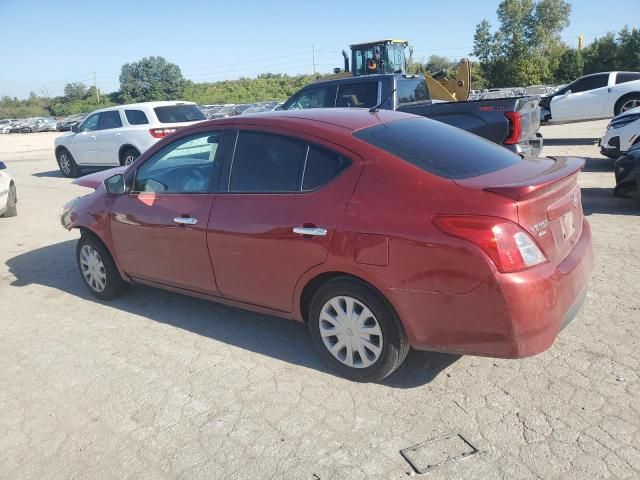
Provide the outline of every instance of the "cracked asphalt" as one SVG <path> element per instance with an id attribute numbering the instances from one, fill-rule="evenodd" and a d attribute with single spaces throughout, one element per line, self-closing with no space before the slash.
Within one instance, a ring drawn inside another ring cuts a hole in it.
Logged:
<path id="1" fill-rule="evenodd" d="M 382 384 L 360 384 L 344 380 L 327 371 L 313 351 L 306 326 L 141 286 L 134 286 L 127 295 L 109 304 L 97 301 L 87 293 L 74 264 L 76 234 L 63 231 L 57 218 L 62 204 L 85 191 L 58 174 L 51 145 L 56 134 L 0 135 L 0 157 L 15 175 L 18 187 L 18 217 L 0 221 L 0 479 L 400 479 L 415 475 L 398 451 L 449 432 L 459 432 L 479 449 L 479 453 L 422 475 L 430 479 L 640 479 L 640 296 L 640 205 L 610 195 L 614 182 L 611 161 L 600 156 L 592 140 L 603 132 L 607 121 L 543 128 L 546 155 L 570 154 L 588 157 L 581 179 L 584 208 L 593 229 L 596 263 L 588 299 L 580 315 L 563 331 L 551 350 L 530 359 L 510 360 L 411 352 L 405 365 Z"/>

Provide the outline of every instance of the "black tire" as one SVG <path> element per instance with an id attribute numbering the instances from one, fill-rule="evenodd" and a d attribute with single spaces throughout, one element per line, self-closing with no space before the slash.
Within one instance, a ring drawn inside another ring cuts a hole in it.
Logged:
<path id="1" fill-rule="evenodd" d="M 65 177 L 71 178 L 75 178 L 79 176 L 81 171 L 70 152 L 66 148 L 61 148 L 56 154 L 58 165 L 61 172 Z"/>
<path id="2" fill-rule="evenodd" d="M 93 295 L 102 300 L 111 300 L 123 294 L 129 288 L 129 283 L 122 279 L 118 271 L 112 256 L 102 242 L 92 234 L 84 233 L 79 240 L 76 249 L 76 259 L 82 280 Z M 95 268 L 104 274 L 104 285 L 102 289 L 98 282 L 91 283 L 85 275 L 81 258 L 86 248 L 90 249 L 85 252 L 95 252 L 103 267 Z"/>
<path id="3" fill-rule="evenodd" d="M 320 287 L 314 295 L 311 301 L 308 321 L 313 342 L 315 347 L 326 364 L 341 375 L 352 380 L 364 382 L 371 382 L 380 381 L 395 371 L 404 361 L 409 351 L 410 347 L 399 319 L 395 311 L 381 295 L 363 282 L 350 277 L 339 277 L 328 281 Z M 320 318 L 321 312 L 330 300 L 342 296 L 351 297 L 366 306 L 372 313 L 379 326 L 382 333 L 382 348 L 379 356 L 371 366 L 357 368 L 347 365 L 335 357 L 326 346 L 321 333 Z"/>
<path id="4" fill-rule="evenodd" d="M 15 217 L 17 214 L 17 194 L 15 184 L 12 182 L 9 187 L 8 196 L 5 210 L 2 216 L 5 217 Z"/>
<path id="5" fill-rule="evenodd" d="M 633 101 L 635 101 L 640 102 L 640 94 L 636 93 L 622 97 L 618 102 L 617 102 L 614 108 L 614 114 L 615 116 L 619 115 L 622 111 L 623 106 L 628 102 Z"/>
<path id="6" fill-rule="evenodd" d="M 120 156 L 120 165 L 123 166 L 129 165 L 135 161 L 140 155 L 140 152 L 136 149 L 132 147 L 128 147 L 123 150 Z"/>

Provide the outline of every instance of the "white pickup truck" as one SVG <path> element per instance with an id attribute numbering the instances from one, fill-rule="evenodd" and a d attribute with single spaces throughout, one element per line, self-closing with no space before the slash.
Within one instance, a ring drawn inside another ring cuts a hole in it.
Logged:
<path id="1" fill-rule="evenodd" d="M 627 110 L 640 106 L 640 72 L 604 72 L 584 76 L 561 88 L 554 93 L 541 99 L 541 121 L 547 123 L 567 123 L 609 118 Z"/>

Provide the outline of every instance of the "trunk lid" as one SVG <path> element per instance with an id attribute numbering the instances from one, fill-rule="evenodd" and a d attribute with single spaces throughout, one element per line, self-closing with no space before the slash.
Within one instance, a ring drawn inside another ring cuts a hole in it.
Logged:
<path id="1" fill-rule="evenodd" d="M 584 159 L 572 157 L 557 157 L 553 158 L 527 158 L 509 167 L 481 176 L 455 181 L 458 185 L 468 188 L 483 190 L 490 194 L 497 194 L 508 198 L 516 203 L 519 224 L 527 231 L 538 244 L 548 260 L 558 264 L 568 256 L 582 233 L 583 215 L 580 190 L 577 181 L 578 174 L 584 165 Z"/>

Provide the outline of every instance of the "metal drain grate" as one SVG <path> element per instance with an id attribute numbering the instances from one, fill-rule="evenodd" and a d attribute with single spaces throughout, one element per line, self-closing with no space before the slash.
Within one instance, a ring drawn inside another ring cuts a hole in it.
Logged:
<path id="1" fill-rule="evenodd" d="M 405 459 L 417 473 L 422 474 L 436 468 L 454 461 L 461 460 L 479 452 L 477 448 L 461 435 L 456 433 L 452 433 L 444 436 L 425 441 L 419 444 L 400 451 L 401 454 Z"/>

